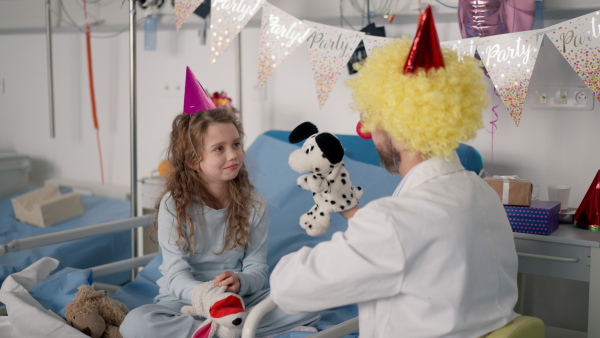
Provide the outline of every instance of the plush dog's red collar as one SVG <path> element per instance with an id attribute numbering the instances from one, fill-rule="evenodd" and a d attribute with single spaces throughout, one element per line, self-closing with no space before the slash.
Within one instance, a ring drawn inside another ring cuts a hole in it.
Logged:
<path id="1" fill-rule="evenodd" d="M 210 310 L 210 314 L 212 318 L 220 318 L 232 314 L 243 312 L 244 308 L 242 303 L 238 297 L 233 296 L 229 296 L 225 298 L 216 302 L 211 306 Z"/>

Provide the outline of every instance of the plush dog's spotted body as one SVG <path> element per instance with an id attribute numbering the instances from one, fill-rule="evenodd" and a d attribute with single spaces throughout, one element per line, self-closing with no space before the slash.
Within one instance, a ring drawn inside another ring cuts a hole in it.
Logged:
<path id="1" fill-rule="evenodd" d="M 319 133 L 317 128 L 311 122 L 305 122 L 294 129 L 290 135 L 290 142 L 295 143 L 305 140 L 302 148 L 290 153 L 289 164 L 292 169 L 300 173 L 310 172 L 297 178 L 298 186 L 312 192 L 315 205 L 306 213 L 300 217 L 300 225 L 312 236 L 320 236 L 328 231 L 331 219 L 331 212 L 339 212 L 356 206 L 363 192 L 361 187 L 352 186 L 349 174 L 343 162 L 344 151 L 339 139 L 332 134 L 323 132 Z"/>

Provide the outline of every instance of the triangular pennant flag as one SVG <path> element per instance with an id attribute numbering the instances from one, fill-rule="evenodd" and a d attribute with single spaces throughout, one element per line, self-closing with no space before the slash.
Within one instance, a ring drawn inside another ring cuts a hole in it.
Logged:
<path id="1" fill-rule="evenodd" d="M 184 105 L 183 109 L 184 113 L 189 114 L 196 114 L 194 113 L 210 110 L 215 108 L 213 101 L 209 98 L 206 92 L 189 67 L 186 67 L 186 77 L 184 99 Z"/>
<path id="2" fill-rule="evenodd" d="M 270 4 L 266 3 L 263 8 L 259 52 L 259 69 L 258 73 L 259 87 L 262 87 L 272 73 L 300 44 L 304 42 L 313 29 L 300 20 Z"/>
<path id="3" fill-rule="evenodd" d="M 600 169 L 597 173 L 581 203 L 577 209 L 573 218 L 575 226 L 595 231 L 600 231 Z"/>
<path id="4" fill-rule="evenodd" d="M 184 23 L 188 18 L 204 0 L 175 0 L 174 5 L 176 17 L 176 26 L 177 32 L 181 28 Z"/>
<path id="5" fill-rule="evenodd" d="M 211 0 L 211 23 L 210 27 L 211 31 L 211 54 L 210 59 L 213 64 L 216 60 L 259 9 L 263 6 L 266 0 L 231 1 L 227 0 Z"/>
<path id="6" fill-rule="evenodd" d="M 498 94 L 507 108 L 517 127 L 519 126 L 524 102 L 528 89 L 530 80 L 542 40 L 537 38 L 538 30 L 514 33 L 497 35 L 479 38 L 479 43 L 477 47 L 477 51 Z"/>
<path id="7" fill-rule="evenodd" d="M 475 54 L 479 38 L 480 37 L 475 37 L 471 38 L 464 39 L 451 41 L 441 42 L 441 46 L 444 47 L 449 48 L 454 51 L 458 54 L 458 60 L 461 62 L 464 56 L 468 56 L 472 57 L 476 55 Z"/>
<path id="8" fill-rule="evenodd" d="M 394 39 L 384 37 L 369 35 L 363 35 L 362 39 L 365 49 L 367 56 L 371 54 L 374 48 L 380 47 L 392 41 Z"/>
<path id="9" fill-rule="evenodd" d="M 335 27 L 312 22 L 303 21 L 308 25 L 314 29 L 314 30 L 307 39 L 307 45 L 312 64 L 313 75 L 316 83 L 316 87 L 320 109 L 322 108 L 342 72 L 345 68 L 349 60 L 365 33 Z"/>
<path id="10" fill-rule="evenodd" d="M 595 12 L 569 20 L 547 28 L 550 32 L 545 33 L 548 37 L 587 86 L 595 93 L 598 100 L 600 101 L 600 10 Z"/>

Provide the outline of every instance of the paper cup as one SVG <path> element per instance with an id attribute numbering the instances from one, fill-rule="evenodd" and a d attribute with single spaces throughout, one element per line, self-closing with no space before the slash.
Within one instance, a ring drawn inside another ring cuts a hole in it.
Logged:
<path id="1" fill-rule="evenodd" d="M 566 185 L 548 185 L 548 201 L 557 201 L 561 204 L 560 208 L 560 212 L 562 213 L 566 212 L 567 208 L 568 208 L 569 198 L 571 187 Z"/>

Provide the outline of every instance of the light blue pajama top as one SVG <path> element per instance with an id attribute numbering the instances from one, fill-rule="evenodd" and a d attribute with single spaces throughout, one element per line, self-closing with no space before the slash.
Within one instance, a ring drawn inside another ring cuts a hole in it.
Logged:
<path id="1" fill-rule="evenodd" d="M 267 281 L 268 267 L 266 263 L 268 227 L 267 202 L 259 193 L 255 192 L 253 197 L 262 203 L 249 217 L 249 245 L 245 251 L 239 247 L 216 254 L 222 251 L 224 241 L 226 234 L 226 209 L 217 210 L 204 206 L 204 217 L 202 217 L 202 208 L 195 204 L 188 207 L 188 211 L 194 222 L 195 230 L 195 254 L 189 254 L 177 247 L 177 222 L 174 202 L 169 192 L 165 195 L 161 201 L 158 213 L 158 240 L 163 256 L 163 261 L 159 268 L 162 275 L 157 281 L 160 291 L 155 301 L 166 301 L 177 300 L 190 301 L 192 291 L 200 283 L 212 280 L 220 273 L 230 270 L 238 274 L 240 281 L 240 289 L 237 295 L 244 296 L 249 295 L 265 288 Z"/>

